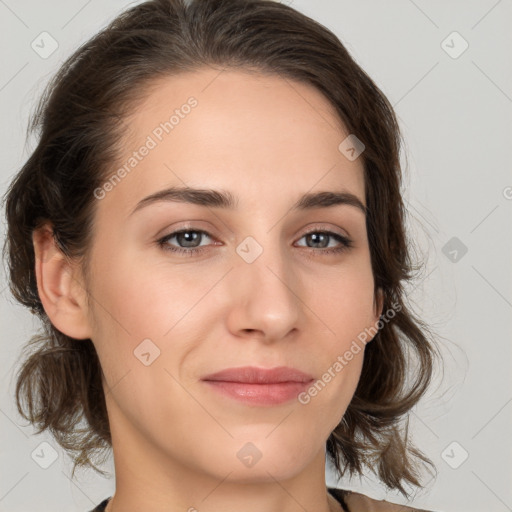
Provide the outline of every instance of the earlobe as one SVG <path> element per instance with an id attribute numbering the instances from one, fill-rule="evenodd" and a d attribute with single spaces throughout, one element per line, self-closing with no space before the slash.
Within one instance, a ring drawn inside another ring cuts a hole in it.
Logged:
<path id="1" fill-rule="evenodd" d="M 377 326 L 381 318 L 383 311 L 384 301 L 384 297 L 383 290 L 379 287 L 377 291 L 374 295 L 374 308 L 372 322 L 371 326 L 373 329 L 377 329 Z M 371 339 L 366 342 L 368 343 L 374 339 L 374 334 Z"/>
<path id="2" fill-rule="evenodd" d="M 378 322 L 383 312 L 384 300 L 384 296 L 382 288 L 379 288 L 375 297 L 375 321 Z"/>
<path id="3" fill-rule="evenodd" d="M 60 331 L 70 337 L 77 339 L 90 339 L 91 335 L 87 314 L 86 291 L 78 276 L 77 267 L 70 262 L 68 257 L 64 254 L 56 244 L 51 226 L 45 225 L 34 230 L 32 235 L 35 257 L 35 269 L 39 296 L 46 313 L 54 326 Z"/>

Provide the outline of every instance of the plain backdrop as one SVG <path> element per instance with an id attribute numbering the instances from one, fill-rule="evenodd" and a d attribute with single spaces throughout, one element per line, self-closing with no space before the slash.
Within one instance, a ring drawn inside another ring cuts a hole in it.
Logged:
<path id="1" fill-rule="evenodd" d="M 427 266 L 408 292 L 408 300 L 419 316 L 433 327 L 445 358 L 444 377 L 439 371 L 431 391 L 412 413 L 410 427 L 413 441 L 436 463 L 437 475 L 417 496 L 413 506 L 444 512 L 512 512 L 512 381 L 512 241 L 512 2 L 508 0 L 391 0 L 285 0 L 290 5 L 317 20 L 336 33 L 354 57 L 389 98 L 398 115 L 406 144 L 403 158 L 408 225 Z M 29 154 L 34 142 L 25 143 L 26 122 L 44 85 L 76 47 L 85 41 L 132 3 L 121 0 L 45 0 L 1 0 L 0 9 L 1 76 L 0 81 L 1 129 L 0 176 L 2 194 Z M 37 320 L 15 302 L 8 289 L 3 266 L 1 290 L 0 443 L 0 512 L 86 512 L 114 492 L 114 479 L 102 478 L 90 471 L 79 472 L 76 479 L 70 480 L 70 459 L 47 433 L 36 436 L 15 411 L 13 377 L 20 348 L 37 331 Z M 403 503 L 398 493 L 387 493 L 374 477 L 338 481 L 327 466 L 328 484 L 358 490 L 376 498 Z M 43 56 L 32 48 L 44 31 L 59 45 L 51 55 Z M 46 469 L 35 461 L 42 442 L 50 443 L 57 459 Z M 2 212 L 2 241 L 5 234 L 5 219 Z"/>

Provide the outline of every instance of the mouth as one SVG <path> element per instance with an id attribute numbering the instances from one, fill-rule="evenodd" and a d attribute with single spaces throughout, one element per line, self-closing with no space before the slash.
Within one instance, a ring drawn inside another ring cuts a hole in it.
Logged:
<path id="1" fill-rule="evenodd" d="M 225 396 L 248 404 L 269 406 L 286 403 L 294 399 L 307 388 L 314 379 L 311 375 L 290 367 L 281 367 L 269 369 L 246 366 L 237 368 L 230 368 L 207 376 L 201 379 L 212 389 Z"/>

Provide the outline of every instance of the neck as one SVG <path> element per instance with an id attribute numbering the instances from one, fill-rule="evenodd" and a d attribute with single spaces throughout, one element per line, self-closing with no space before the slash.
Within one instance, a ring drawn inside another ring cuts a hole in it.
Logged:
<path id="1" fill-rule="evenodd" d="M 255 436 L 254 442 L 260 451 L 260 460 L 253 466 L 247 468 L 236 456 L 243 441 L 227 436 L 224 431 L 207 430 L 201 425 L 200 433 L 210 435 L 212 440 L 208 443 L 196 443 L 192 435 L 181 440 L 167 431 L 167 438 L 162 434 L 157 442 L 136 427 L 134 423 L 127 420 L 113 401 L 108 401 L 116 480 L 116 492 L 106 507 L 106 512 L 136 512 L 143 510 L 154 512 L 181 510 L 191 512 L 240 512 L 303 512 L 308 509 L 317 512 L 340 512 L 342 507 L 328 494 L 325 479 L 325 444 L 297 446 L 297 438 L 282 437 L 279 443 L 269 436 Z"/>
<path id="2" fill-rule="evenodd" d="M 134 512 L 142 510 L 153 512 L 180 510 L 191 512 L 215 512 L 221 510 L 225 512 L 262 512 L 303 512 L 308 509 L 317 512 L 342 512 L 341 505 L 328 493 L 325 481 L 325 453 L 322 448 L 303 470 L 287 478 L 276 478 L 277 470 L 260 467 L 256 478 L 235 479 L 229 470 L 218 474 L 212 474 L 202 470 L 197 466 L 187 465 L 187 461 L 178 461 L 161 453 L 161 451 L 141 441 L 124 440 L 120 443 L 112 433 L 116 481 L 116 492 L 107 505 L 106 512 Z"/>
<path id="3" fill-rule="evenodd" d="M 330 495 L 328 495 L 328 508 L 329 512 L 344 512 L 344 510 L 338 501 L 337 501 Z M 118 512 L 113 510 L 113 499 L 110 499 L 105 509 L 105 512 Z M 189 510 L 189 512 L 194 512 L 191 510 Z"/>

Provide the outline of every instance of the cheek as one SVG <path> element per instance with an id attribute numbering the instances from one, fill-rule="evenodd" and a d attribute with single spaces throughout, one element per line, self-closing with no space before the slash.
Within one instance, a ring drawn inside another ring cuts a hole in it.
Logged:
<path id="1" fill-rule="evenodd" d="M 172 273 L 160 266 L 148 264 L 140 255 L 128 250 L 114 259 L 104 258 L 96 265 L 97 274 L 94 285 L 93 294 L 97 306 L 96 311 L 99 315 L 101 325 L 106 326 L 116 331 L 122 331 L 124 336 L 138 337 L 161 337 L 171 328 L 176 317 L 184 314 L 188 304 L 195 296 L 194 288 L 185 286 L 178 272 Z"/>
<path id="2" fill-rule="evenodd" d="M 318 339 L 322 346 L 322 351 L 318 354 L 321 361 L 321 373 L 318 378 L 298 401 L 313 408 L 320 408 L 326 423 L 325 427 L 329 432 L 337 426 L 353 396 L 359 380 L 363 363 L 365 346 L 364 337 L 369 328 L 374 325 L 374 282 L 369 260 L 354 260 L 351 264 L 339 269 L 327 276 L 308 281 L 308 305 L 315 314 L 314 318 L 317 325 L 315 332 L 321 331 Z"/>
<path id="3" fill-rule="evenodd" d="M 362 332 L 374 324 L 375 319 L 374 302 L 374 281 L 369 259 L 362 255 L 360 259 L 355 257 L 345 266 L 334 269 L 322 276 L 316 275 L 314 279 L 309 280 L 306 303 L 321 321 L 319 327 L 334 340 L 333 349 L 341 350 Z"/>
<path id="4" fill-rule="evenodd" d="M 169 329 L 171 320 L 161 309 L 161 302 L 156 294 L 161 285 L 157 286 L 158 274 L 145 272 L 145 268 L 128 249 L 117 253 L 114 249 L 118 243 L 97 242 L 93 258 L 93 281 L 90 285 L 90 292 L 92 299 L 92 314 L 93 340 L 106 376 L 109 380 L 119 378 L 137 361 L 134 356 L 134 350 L 146 339 L 156 340 L 161 337 L 164 331 Z"/>
<path id="5" fill-rule="evenodd" d="M 104 258 L 96 264 L 94 286 L 91 290 L 94 314 L 92 320 L 94 335 L 93 339 L 108 383 L 116 382 L 128 372 L 140 371 L 142 367 L 140 357 L 149 352 L 155 363 L 151 363 L 152 368 L 163 364 L 167 367 L 179 366 L 180 362 L 194 346 L 194 335 L 202 338 L 200 331 L 211 325 L 215 318 L 215 303 L 211 294 L 203 301 L 218 278 L 216 274 L 205 275 L 203 279 L 198 278 L 198 274 L 165 264 L 148 262 L 136 254 L 126 251 L 114 259 Z M 172 345 L 172 356 L 168 348 Z"/>

